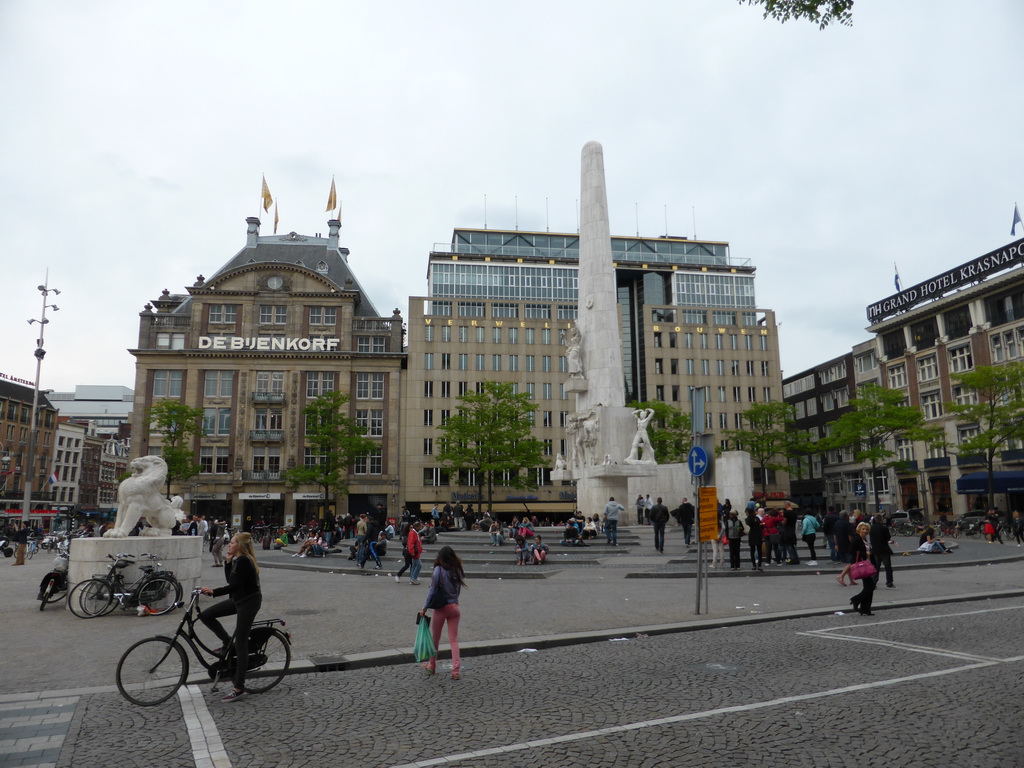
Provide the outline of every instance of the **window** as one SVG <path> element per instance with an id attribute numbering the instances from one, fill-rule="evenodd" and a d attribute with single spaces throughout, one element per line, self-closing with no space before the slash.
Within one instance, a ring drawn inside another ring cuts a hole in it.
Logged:
<path id="1" fill-rule="evenodd" d="M 973 366 L 973 360 L 970 345 L 953 349 L 949 351 L 950 373 L 961 373 L 971 370 Z"/>
<path id="2" fill-rule="evenodd" d="M 451 417 L 451 409 L 442 409 L 440 412 L 440 416 L 439 425 L 442 427 L 446 425 L 448 421 Z"/>
<path id="3" fill-rule="evenodd" d="M 441 370 L 451 370 L 451 353 L 441 353 Z"/>
<path id="4" fill-rule="evenodd" d="M 858 373 L 866 373 L 877 368 L 877 360 L 874 351 L 870 351 L 865 354 L 860 355 L 856 357 L 856 365 Z"/>
<path id="5" fill-rule="evenodd" d="M 578 309 L 577 305 L 561 305 L 557 305 L 557 320 L 573 320 L 577 319 Z"/>
<path id="6" fill-rule="evenodd" d="M 171 333 L 163 332 L 157 334 L 156 345 L 157 349 L 163 349 L 180 350 L 185 348 L 185 333 Z"/>
<path id="7" fill-rule="evenodd" d="M 492 343 L 499 344 L 502 342 L 502 328 L 496 326 L 492 328 Z"/>
<path id="8" fill-rule="evenodd" d="M 262 393 L 283 393 L 284 389 L 284 380 L 285 376 L 283 371 L 257 371 L 256 376 L 256 391 Z"/>
<path id="9" fill-rule="evenodd" d="M 423 470 L 423 486 L 449 486 L 449 480 L 447 472 L 443 469 L 439 467 L 425 467 Z"/>
<path id="10" fill-rule="evenodd" d="M 501 355 L 496 354 L 492 356 L 492 371 L 501 371 Z"/>
<path id="11" fill-rule="evenodd" d="M 237 317 L 237 305 L 214 304 L 208 306 L 208 321 L 212 324 L 232 324 L 236 323 Z"/>
<path id="12" fill-rule="evenodd" d="M 533 372 L 535 369 L 535 355 L 526 355 L 525 358 L 526 366 L 525 370 L 528 372 Z"/>
<path id="13" fill-rule="evenodd" d="M 900 461 L 914 461 L 914 448 L 911 440 L 904 438 L 897 438 L 896 443 L 897 455 Z"/>
<path id="14" fill-rule="evenodd" d="M 732 400 L 737 403 L 742 402 L 742 388 L 738 386 L 734 386 L 732 389 Z"/>
<path id="15" fill-rule="evenodd" d="M 761 375 L 765 377 L 770 375 L 770 361 L 761 361 Z"/>
<path id="16" fill-rule="evenodd" d="M 892 389 L 905 388 L 907 385 L 907 376 L 906 365 L 902 363 L 901 364 L 890 366 L 888 370 L 889 388 Z"/>
<path id="17" fill-rule="evenodd" d="M 551 356 L 545 354 L 542 358 L 542 372 L 551 372 Z"/>
<path id="18" fill-rule="evenodd" d="M 727 390 L 725 386 L 717 386 L 718 396 L 718 402 L 726 402 Z"/>
<path id="19" fill-rule="evenodd" d="M 423 426 L 433 426 L 433 411 L 429 409 L 423 410 Z"/>
<path id="20" fill-rule="evenodd" d="M 542 411 L 542 427 L 552 427 L 553 423 L 553 411 Z"/>
<path id="21" fill-rule="evenodd" d="M 485 354 L 475 354 L 475 370 L 480 371 L 485 371 Z"/>
<path id="22" fill-rule="evenodd" d="M 518 318 L 518 304 L 514 303 L 496 302 L 493 303 L 491 308 L 492 312 L 492 318 Z"/>
<path id="23" fill-rule="evenodd" d="M 356 399 L 384 399 L 384 373 L 356 373 Z"/>
<path id="24" fill-rule="evenodd" d="M 748 402 L 753 403 L 757 402 L 756 393 L 756 387 L 751 386 L 747 388 L 747 398 Z"/>
<path id="25" fill-rule="evenodd" d="M 663 366 L 663 359 L 657 358 L 654 362 L 654 374 L 660 375 L 664 373 Z"/>
<path id="26" fill-rule="evenodd" d="M 434 353 L 424 353 L 424 370 L 433 370 L 434 366 Z"/>
<path id="27" fill-rule="evenodd" d="M 542 398 L 549 401 L 552 397 L 552 384 L 547 382 L 542 384 Z"/>
<path id="28" fill-rule="evenodd" d="M 952 385 L 952 397 L 954 402 L 959 405 L 972 405 L 978 403 L 978 396 L 976 391 L 962 386 L 963 385 Z"/>
<path id="29" fill-rule="evenodd" d="M 357 409 L 355 418 L 357 425 L 365 429 L 367 437 L 383 437 L 384 431 L 383 409 Z"/>
<path id="30" fill-rule="evenodd" d="M 509 355 L 509 371 L 519 371 L 519 355 Z"/>
<path id="31" fill-rule="evenodd" d="M 525 328 L 525 344 L 531 345 L 535 343 L 535 329 L 531 328 Z"/>
<path id="32" fill-rule="evenodd" d="M 514 327 L 508 329 L 508 343 L 513 344 L 519 343 L 518 342 L 519 329 Z"/>
<path id="33" fill-rule="evenodd" d="M 304 447 L 303 466 L 308 467 L 322 465 L 326 463 L 326 455 L 322 454 L 316 453 L 314 448 L 308 447 Z"/>
<path id="34" fill-rule="evenodd" d="M 254 430 L 279 430 L 283 429 L 283 411 L 279 408 L 258 407 L 254 409 Z"/>
<path id="35" fill-rule="evenodd" d="M 458 341 L 461 343 L 467 343 L 469 339 L 469 326 L 458 326 Z"/>
<path id="36" fill-rule="evenodd" d="M 335 390 L 335 372 L 306 372 L 306 398 L 314 398 Z"/>
<path id="37" fill-rule="evenodd" d="M 277 475 L 280 471 L 280 446 L 254 446 L 252 450 L 252 472 L 265 472 L 269 475 Z"/>
<path id="38" fill-rule="evenodd" d="M 451 394 L 451 381 L 440 381 L 441 389 L 440 396 L 443 398 L 450 398 Z"/>
<path id="39" fill-rule="evenodd" d="M 484 302 L 465 301 L 459 301 L 457 305 L 458 313 L 458 317 L 485 317 L 485 306 Z"/>
<path id="40" fill-rule="evenodd" d="M 282 325 L 286 324 L 287 316 L 287 307 L 279 305 L 277 306 L 259 306 L 259 323 L 263 325 L 267 324 Z"/>
<path id="41" fill-rule="evenodd" d="M 424 382 L 424 392 L 423 394 L 424 398 L 429 398 L 433 397 L 433 381 L 428 380 Z"/>
<path id="42" fill-rule="evenodd" d="M 378 449 L 355 459 L 353 468 L 354 474 L 360 475 L 365 474 L 377 475 L 382 474 L 382 451 Z"/>
<path id="43" fill-rule="evenodd" d="M 918 359 L 917 364 L 919 381 L 923 382 L 938 379 L 938 373 L 937 360 L 934 354 Z"/>
<path id="44" fill-rule="evenodd" d="M 381 354 L 386 352 L 387 342 L 387 338 L 383 336 L 359 336 L 357 339 L 357 352 Z M 448 330 L 447 325 L 441 330 Z"/>
<path id="45" fill-rule="evenodd" d="M 524 305 L 524 317 L 528 319 L 536 319 L 551 320 L 551 314 L 550 305 L 538 304 L 528 304 L 530 303 Z"/>
<path id="46" fill-rule="evenodd" d="M 208 435 L 226 435 L 230 434 L 231 412 L 230 408 L 204 408 L 203 423 L 203 434 Z"/>
<path id="47" fill-rule="evenodd" d="M 433 455 L 433 438 L 423 438 L 423 455 Z"/>
<path id="48" fill-rule="evenodd" d="M 704 375 L 710 375 L 710 361 L 706 359 L 701 359 L 701 373 Z"/>
<path id="49" fill-rule="evenodd" d="M 485 328 L 479 326 L 474 329 L 475 331 L 475 339 L 476 343 L 480 344 L 484 343 L 485 337 Z"/>
<path id="50" fill-rule="evenodd" d="M 205 371 L 205 377 L 204 396 L 208 398 L 219 397 L 230 397 L 232 393 L 233 375 L 233 371 Z"/>
<path id="51" fill-rule="evenodd" d="M 941 417 L 943 412 L 941 397 L 940 392 L 932 392 L 921 395 L 921 406 L 926 419 L 935 419 Z"/>
<path id="52" fill-rule="evenodd" d="M 468 354 L 464 353 L 460 353 L 458 356 L 458 370 L 468 370 Z"/>
<path id="53" fill-rule="evenodd" d="M 183 371 L 157 370 L 153 372 L 154 376 L 153 381 L 153 397 L 180 397 L 182 390 Z"/>
<path id="54" fill-rule="evenodd" d="M 547 345 L 551 343 L 551 330 L 546 328 L 541 330 L 541 343 Z"/>
<path id="55" fill-rule="evenodd" d="M 309 307 L 309 325 L 335 325 L 337 317 L 337 309 L 334 307 Z M 431 341 L 433 337 L 433 330 L 431 326 L 427 326 L 428 341 Z"/>

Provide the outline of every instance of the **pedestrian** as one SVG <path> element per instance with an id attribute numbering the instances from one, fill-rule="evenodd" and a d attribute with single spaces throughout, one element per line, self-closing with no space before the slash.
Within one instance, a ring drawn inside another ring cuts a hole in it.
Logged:
<path id="1" fill-rule="evenodd" d="M 635 503 L 637 518 L 637 524 L 639 525 L 643 524 L 644 520 L 645 502 L 642 494 L 639 494 Z"/>
<path id="2" fill-rule="evenodd" d="M 816 550 L 815 546 L 817 531 L 821 529 L 821 525 L 813 513 L 808 512 L 803 516 L 801 532 L 802 532 L 802 539 L 809 549 L 810 553 L 810 558 L 808 565 L 817 565 L 816 560 Z"/>
<path id="3" fill-rule="evenodd" d="M 710 568 L 713 569 L 719 566 L 724 566 L 724 548 L 723 539 L 727 541 L 725 531 L 725 527 L 723 518 L 719 514 L 716 537 L 711 542 L 712 548 Z"/>
<path id="4" fill-rule="evenodd" d="M 419 585 L 418 578 L 421 567 L 421 558 L 423 551 L 423 545 L 419 533 L 423 526 L 422 520 L 415 520 L 409 530 L 406 540 L 405 550 L 408 552 L 409 560 L 410 585 Z M 401 575 L 405 568 L 403 568 L 396 577 L 396 581 L 399 581 Z"/>
<path id="5" fill-rule="evenodd" d="M 752 510 L 748 509 L 745 521 L 747 529 L 748 544 L 750 551 L 752 570 L 763 571 L 762 562 L 763 526 L 758 514 L 759 510 L 756 508 Z"/>
<path id="6" fill-rule="evenodd" d="M 199 517 L 198 526 L 198 534 L 202 539 L 204 548 L 208 547 L 210 543 L 210 530 L 208 521 L 206 519 L 205 515 Z"/>
<path id="7" fill-rule="evenodd" d="M 460 501 L 457 501 L 453 508 L 454 524 L 456 530 L 464 530 L 464 508 Z"/>
<path id="8" fill-rule="evenodd" d="M 695 509 L 693 504 L 689 503 L 688 499 L 684 497 L 680 505 L 673 513 L 682 528 L 685 545 L 689 546 L 691 542 L 692 533 L 695 516 Z"/>
<path id="9" fill-rule="evenodd" d="M 726 535 L 729 547 L 730 563 L 730 567 L 732 571 L 736 571 L 740 570 L 741 564 L 741 546 L 744 529 L 742 523 L 738 518 L 738 514 L 736 510 L 730 510 L 725 525 Z"/>
<path id="10" fill-rule="evenodd" d="M 25 558 L 27 546 L 31 532 L 31 525 L 29 521 L 23 521 L 22 527 L 18 529 L 15 535 L 15 539 L 17 547 L 15 561 L 12 565 L 25 565 Z"/>
<path id="11" fill-rule="evenodd" d="M 662 502 L 662 498 L 658 497 L 656 502 L 652 507 L 650 513 L 650 519 L 653 526 L 654 536 L 654 545 L 656 550 L 660 553 L 664 553 L 664 542 L 666 525 L 669 518 L 669 510 Z"/>
<path id="12" fill-rule="evenodd" d="M 832 562 L 839 562 L 839 560 L 835 544 L 834 532 L 835 526 L 839 519 L 839 516 L 836 511 L 834 506 L 829 506 L 826 514 L 822 523 L 821 529 L 824 536 L 830 553 L 830 558 Z"/>
<path id="13" fill-rule="evenodd" d="M 201 587 L 202 594 L 215 597 L 226 595 L 230 598 L 215 604 L 200 613 L 199 618 L 222 642 L 222 646 L 213 652 L 220 656 L 226 652 L 232 640 L 217 619 L 236 614 L 234 641 L 236 659 L 233 680 L 233 689 L 221 701 L 234 702 L 245 693 L 244 685 L 245 675 L 248 665 L 248 646 L 250 630 L 262 603 L 262 596 L 259 578 L 259 569 L 250 533 L 241 532 L 234 535 L 228 545 L 225 560 L 226 586 L 213 589 Z"/>
<path id="14" fill-rule="evenodd" d="M 839 519 L 834 528 L 835 545 L 839 561 L 845 565 L 836 579 L 842 586 L 846 586 L 845 578 L 849 571 L 849 566 L 853 562 L 851 552 L 852 541 L 855 536 L 855 530 L 850 521 L 850 513 L 844 510 L 839 514 Z"/>
<path id="15" fill-rule="evenodd" d="M 870 536 L 870 525 L 864 522 L 857 524 L 854 537 L 849 548 L 855 558 L 868 560 L 878 567 L 871 545 Z M 876 581 L 876 577 L 863 577 L 862 582 L 862 591 L 850 599 L 851 605 L 862 615 L 873 615 L 871 610 Z"/>
<path id="16" fill-rule="evenodd" d="M 650 494 L 647 494 L 644 501 L 644 523 L 649 525 L 651 523 L 650 518 L 650 512 L 653 507 L 653 503 L 651 499 Z"/>
<path id="17" fill-rule="evenodd" d="M 880 572 L 884 565 L 885 571 L 887 588 L 896 589 L 893 579 L 892 559 L 893 551 L 892 547 L 893 543 L 889 528 L 885 525 L 883 515 L 876 513 L 870 526 L 869 537 L 876 564 Z"/>
<path id="18" fill-rule="evenodd" d="M 421 618 L 426 617 L 427 609 L 435 605 L 431 619 L 431 631 L 435 648 L 435 655 L 421 665 L 432 675 L 436 672 L 436 650 L 439 644 L 442 626 L 447 622 L 448 630 L 448 637 L 452 658 L 452 680 L 458 680 L 460 676 L 460 659 L 458 641 L 458 630 L 461 616 L 459 601 L 461 589 L 465 584 L 464 570 L 461 560 L 450 546 L 443 546 L 439 552 L 435 561 L 430 585 L 425 599 L 424 606 L 419 613 Z"/>
<path id="19" fill-rule="evenodd" d="M 1011 531 L 1017 543 L 1017 547 L 1020 547 L 1023 542 L 1024 544 L 1024 518 L 1022 518 L 1019 511 L 1014 510 L 1012 514 L 1012 519 L 1011 523 L 1012 527 Z"/>
<path id="20" fill-rule="evenodd" d="M 360 513 L 358 520 L 355 525 L 356 534 L 349 559 L 352 560 L 360 558 L 367 535 L 367 515 L 364 513 Z"/>
<path id="21" fill-rule="evenodd" d="M 223 534 L 218 534 L 212 543 L 211 551 L 213 558 L 213 567 L 222 567 L 224 564 L 224 559 L 222 553 L 226 538 L 228 538 L 226 530 Z"/>
<path id="22" fill-rule="evenodd" d="M 774 560 L 776 565 L 781 564 L 782 560 L 781 531 L 781 527 L 784 522 L 784 518 L 779 510 L 766 510 L 762 518 L 763 529 L 763 534 L 768 543 L 767 560 L 769 564 Z"/>
<path id="23" fill-rule="evenodd" d="M 791 502 L 786 502 L 784 508 L 783 513 L 784 523 L 782 529 L 782 543 L 785 560 L 788 564 L 794 565 L 799 564 L 800 560 L 797 550 L 797 535 L 796 530 L 798 514 L 793 507 Z"/>
<path id="24" fill-rule="evenodd" d="M 625 510 L 622 505 L 615 501 L 614 497 L 610 497 L 609 501 L 604 508 L 604 514 L 607 543 L 613 546 L 617 546 L 617 526 L 620 513 Z"/>

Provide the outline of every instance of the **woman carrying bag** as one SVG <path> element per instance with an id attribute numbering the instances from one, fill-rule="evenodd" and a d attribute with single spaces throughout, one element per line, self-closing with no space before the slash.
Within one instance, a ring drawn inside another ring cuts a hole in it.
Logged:
<path id="1" fill-rule="evenodd" d="M 432 577 L 423 608 L 419 613 L 420 618 L 425 617 L 427 610 L 432 609 L 431 632 L 435 648 L 435 654 L 421 665 L 432 676 L 436 671 L 436 648 L 439 644 L 442 625 L 448 623 L 448 638 L 452 656 L 452 680 L 458 680 L 460 676 L 460 659 L 458 643 L 458 629 L 461 615 L 459 605 L 460 592 L 465 583 L 464 570 L 461 560 L 450 546 L 444 546 L 440 550 L 434 563 Z"/>
<path id="2" fill-rule="evenodd" d="M 850 567 L 850 574 L 851 580 L 859 578 L 862 582 L 862 591 L 850 599 L 851 604 L 860 614 L 869 616 L 874 615 L 871 611 L 873 596 L 877 580 L 877 564 L 871 545 L 869 536 L 870 526 L 863 522 L 856 526 L 856 533 L 850 545 L 850 551 L 855 561 Z"/>

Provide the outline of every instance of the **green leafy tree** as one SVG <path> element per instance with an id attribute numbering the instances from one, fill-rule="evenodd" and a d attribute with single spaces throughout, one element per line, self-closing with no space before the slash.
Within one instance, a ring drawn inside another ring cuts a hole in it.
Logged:
<path id="1" fill-rule="evenodd" d="M 302 412 L 305 420 L 304 444 L 316 458 L 312 463 L 289 469 L 282 473 L 282 478 L 292 489 L 301 485 L 319 485 L 323 492 L 324 518 L 326 521 L 332 490 L 336 495 L 347 490 L 349 470 L 357 459 L 380 449 L 378 443 L 365 436 L 367 430 L 348 415 L 349 396 L 343 392 L 332 391 L 324 394 L 309 402 Z"/>
<path id="2" fill-rule="evenodd" d="M 514 394 L 512 383 L 484 382 L 480 392 L 473 392 L 459 398 L 459 409 L 439 428 L 444 435 L 437 458 L 438 463 L 451 472 L 474 471 L 479 500 L 486 498 L 488 513 L 493 510 L 493 490 L 496 480 L 513 488 L 527 489 L 536 487 L 531 468 L 546 465 L 543 442 L 531 436 L 533 413 L 538 409 L 527 393 Z M 502 477 L 508 472 L 507 483 Z"/>
<path id="3" fill-rule="evenodd" d="M 723 435 L 739 449 L 747 452 L 760 471 L 762 495 L 767 496 L 767 470 L 780 471 L 788 469 L 787 458 L 798 451 L 799 434 L 791 429 L 794 422 L 794 407 L 786 402 L 755 403 L 742 414 L 746 428 L 724 431 Z"/>
<path id="4" fill-rule="evenodd" d="M 855 461 L 869 464 L 875 492 L 875 508 L 880 509 L 878 469 L 900 463 L 892 460 L 897 456 L 894 446 L 895 439 L 917 440 L 933 444 L 941 441 L 941 427 L 927 427 L 922 409 L 906 404 L 906 395 L 900 390 L 886 389 L 877 384 L 867 384 L 859 388 L 857 396 L 851 399 L 852 409 L 833 422 L 830 435 L 818 444 L 821 449 L 828 450 L 852 449 Z"/>
<path id="5" fill-rule="evenodd" d="M 169 498 L 172 481 L 186 481 L 201 470 L 201 466 L 196 463 L 192 443 L 194 438 L 202 433 L 203 409 L 191 407 L 177 400 L 160 400 L 148 409 L 148 417 L 152 432 L 162 433 L 162 455 L 168 467 L 166 491 Z"/>
<path id="6" fill-rule="evenodd" d="M 960 385 L 963 390 L 973 394 L 972 403 L 947 403 L 947 411 L 957 415 L 961 423 L 973 423 L 978 425 L 978 433 L 960 444 L 957 450 L 961 456 L 979 454 L 984 457 L 987 471 L 988 505 L 994 507 L 994 466 L 996 455 L 1012 441 L 1024 439 L 1024 363 L 1016 362 L 998 366 L 981 366 L 953 377 L 955 383 Z"/>
<path id="7" fill-rule="evenodd" d="M 651 409 L 656 413 L 647 431 L 657 459 L 660 464 L 677 463 L 685 463 L 693 441 L 690 416 L 671 405 L 661 401 L 632 402 L 627 406 L 632 409 Z"/>
<path id="8" fill-rule="evenodd" d="M 852 11 L 854 0 L 739 0 L 743 4 L 764 6 L 764 18 L 772 18 L 782 23 L 794 19 L 802 19 L 817 23 L 820 30 L 833 23 L 849 26 L 853 23 Z"/>

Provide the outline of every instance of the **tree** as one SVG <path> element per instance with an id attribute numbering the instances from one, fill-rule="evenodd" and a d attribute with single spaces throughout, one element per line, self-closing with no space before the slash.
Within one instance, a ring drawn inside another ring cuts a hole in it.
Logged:
<path id="1" fill-rule="evenodd" d="M 167 495 L 170 496 L 171 481 L 186 481 L 202 469 L 195 461 L 195 454 L 191 447 L 191 440 L 202 433 L 203 409 L 191 407 L 177 400 L 161 400 L 149 408 L 148 415 L 151 431 L 162 434 L 162 455 L 168 467 L 167 480 Z"/>
<path id="2" fill-rule="evenodd" d="M 898 438 L 924 441 L 933 444 L 941 440 L 941 428 L 926 426 L 922 409 L 906 404 L 906 394 L 899 390 L 886 389 L 874 383 L 861 386 L 857 395 L 849 403 L 854 407 L 832 423 L 830 435 L 818 444 L 823 450 L 838 450 L 852 448 L 855 461 L 870 464 L 872 481 L 875 491 L 875 508 L 880 509 L 878 469 L 899 462 L 889 461 L 898 454 L 889 446 Z"/>
<path id="3" fill-rule="evenodd" d="M 282 472 L 282 479 L 292 488 L 305 484 L 319 485 L 323 491 L 325 520 L 332 490 L 336 493 L 347 491 L 349 471 L 356 460 L 381 449 L 377 442 L 365 436 L 367 430 L 348 415 L 349 396 L 343 392 L 332 391 L 321 395 L 308 403 L 302 411 L 304 418 L 304 445 L 309 449 L 307 463 Z"/>
<path id="4" fill-rule="evenodd" d="M 460 397 L 458 411 L 439 428 L 444 434 L 437 461 L 451 472 L 473 471 L 479 499 L 484 499 L 483 488 L 487 488 L 486 499 L 489 514 L 493 505 L 493 487 L 497 478 L 510 487 L 524 489 L 537 487 L 529 468 L 546 465 L 543 442 L 531 436 L 533 413 L 538 409 L 528 394 L 514 394 L 512 383 L 484 382 L 479 391 Z"/>
<path id="5" fill-rule="evenodd" d="M 690 416 L 669 404 L 661 401 L 652 401 L 648 402 L 632 402 L 627 405 L 631 409 L 651 409 L 656 413 L 648 431 L 657 460 L 660 464 L 677 463 L 685 463 L 693 442 Z"/>
<path id="6" fill-rule="evenodd" d="M 796 452 L 796 444 L 799 434 L 789 429 L 794 421 L 794 406 L 784 402 L 755 403 L 743 413 L 743 419 L 747 426 L 745 429 L 727 430 L 723 432 L 725 437 L 736 444 L 737 448 L 750 454 L 752 460 L 760 469 L 762 495 L 767 496 L 767 470 L 780 471 L 788 469 L 788 462 L 781 460 Z"/>
<path id="7" fill-rule="evenodd" d="M 1024 363 L 1016 362 L 998 366 L 981 366 L 953 377 L 954 382 L 972 394 L 971 402 L 947 403 L 947 411 L 959 415 L 959 422 L 977 424 L 978 430 L 977 434 L 961 442 L 958 449 L 961 456 L 976 454 L 984 455 L 987 472 L 988 507 L 994 506 L 994 464 L 997 453 L 1012 441 L 1024 439 Z"/>
<path id="8" fill-rule="evenodd" d="M 818 24 L 821 30 L 833 22 L 848 26 L 852 25 L 852 11 L 854 0 L 740 0 L 741 4 L 745 2 L 749 5 L 764 5 L 764 18 L 772 18 L 784 23 L 791 19 L 804 19 Z"/>

